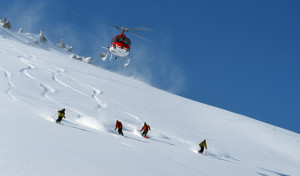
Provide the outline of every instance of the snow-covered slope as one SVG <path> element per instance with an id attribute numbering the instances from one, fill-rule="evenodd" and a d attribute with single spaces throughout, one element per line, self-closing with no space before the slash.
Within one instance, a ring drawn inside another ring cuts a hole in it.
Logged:
<path id="1" fill-rule="evenodd" d="M 283 129 L 279 128 L 230 112 L 183 98 L 157 89 L 143 83 L 70 58 L 67 54 L 61 52 L 50 45 L 34 44 L 36 36 L 28 34 L 17 34 L 0 28 L 0 151 L 0 176 L 20 175 L 25 176 L 64 176 L 68 175 L 77 176 L 121 175 L 126 176 L 138 175 L 153 176 L 161 175 L 196 176 L 203 175 L 207 176 L 234 175 L 251 176 L 255 175 L 266 176 L 300 176 L 300 135 Z M 147 139 L 140 136 L 139 130 L 144 122 L 148 123 L 152 130 L 148 133 L 151 138 Z M 59 125 L 54 122 L 57 117 L 56 112 L 61 108 L 66 108 L 66 118 L 61 122 L 65 125 Z M 208 149 L 205 157 L 197 153 L 198 145 L 203 139 L 207 140 Z M 119 136 L 114 129 L 116 119 L 122 121 L 124 128 L 124 137 Z"/>

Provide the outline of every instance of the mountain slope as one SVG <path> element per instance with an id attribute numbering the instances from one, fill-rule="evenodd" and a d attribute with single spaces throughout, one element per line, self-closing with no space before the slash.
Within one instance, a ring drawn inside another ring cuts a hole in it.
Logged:
<path id="1" fill-rule="evenodd" d="M 118 174 L 125 175 L 210 175 L 214 176 L 225 175 L 266 175 L 270 176 L 287 175 L 300 175 L 299 165 L 300 161 L 300 135 L 262 122 L 217 108 L 183 98 L 157 89 L 131 78 L 125 77 L 73 59 L 50 44 L 43 45 L 34 43 L 38 37 L 31 34 L 17 34 L 0 28 L 0 95 L 1 99 L 0 136 L 0 175 L 114 175 Z M 66 118 L 61 126 L 55 123 L 57 109 L 66 108 Z M 145 121 L 152 129 L 149 133 L 150 139 L 145 139 L 140 136 L 139 131 Z M 206 156 L 196 153 L 199 144 L 203 139 L 207 139 L 208 149 Z M 124 126 L 124 137 L 119 136 L 114 130 L 115 120 L 120 120 Z"/>

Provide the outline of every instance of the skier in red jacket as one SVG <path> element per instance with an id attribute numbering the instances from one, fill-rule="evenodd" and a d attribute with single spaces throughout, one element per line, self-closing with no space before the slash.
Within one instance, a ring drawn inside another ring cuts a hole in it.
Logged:
<path id="1" fill-rule="evenodd" d="M 120 121 L 116 120 L 115 130 L 118 129 L 119 136 L 120 135 L 124 136 L 123 135 L 122 128 L 122 123 Z"/>
<path id="2" fill-rule="evenodd" d="M 150 131 L 151 129 L 149 125 L 147 125 L 146 121 L 144 124 L 144 125 L 140 131 L 140 132 L 143 131 L 142 133 L 142 137 L 143 135 L 145 138 L 149 138 L 145 135 L 147 135 L 149 129 Z"/>

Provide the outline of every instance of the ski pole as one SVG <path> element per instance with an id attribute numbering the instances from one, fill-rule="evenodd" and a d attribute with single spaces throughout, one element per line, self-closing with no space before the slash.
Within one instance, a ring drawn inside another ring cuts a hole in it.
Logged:
<path id="1" fill-rule="evenodd" d="M 53 117 L 58 114 L 56 113 L 50 118 L 55 119 Z"/>

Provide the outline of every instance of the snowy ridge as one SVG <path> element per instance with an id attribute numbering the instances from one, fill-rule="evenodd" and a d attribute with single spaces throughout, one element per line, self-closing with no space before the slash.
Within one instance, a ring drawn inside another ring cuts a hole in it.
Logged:
<path id="1" fill-rule="evenodd" d="M 250 118 L 190 100 L 159 90 L 143 83 L 70 58 L 66 53 L 62 52 L 50 43 L 37 45 L 33 43 L 37 36 L 30 34 L 19 34 L 0 28 L 0 96 L 1 100 L 0 135 L 0 167 L 0 175 L 70 175 L 75 176 L 92 175 L 114 175 L 119 174 L 127 176 L 138 175 L 201 175 L 212 176 L 227 175 L 260 176 L 264 175 L 273 176 L 295 176 L 300 175 L 300 135 Z M 61 125 L 54 123 L 57 117 L 56 112 L 61 108 L 66 108 L 66 116 Z M 150 138 L 146 139 L 140 136 L 140 130 L 144 122 L 148 123 L 152 130 L 148 133 Z M 203 139 L 207 140 L 208 150 L 205 156 L 197 153 L 198 145 Z M 124 137 L 118 135 L 114 130 L 115 120 L 120 120 L 123 124 Z"/>

